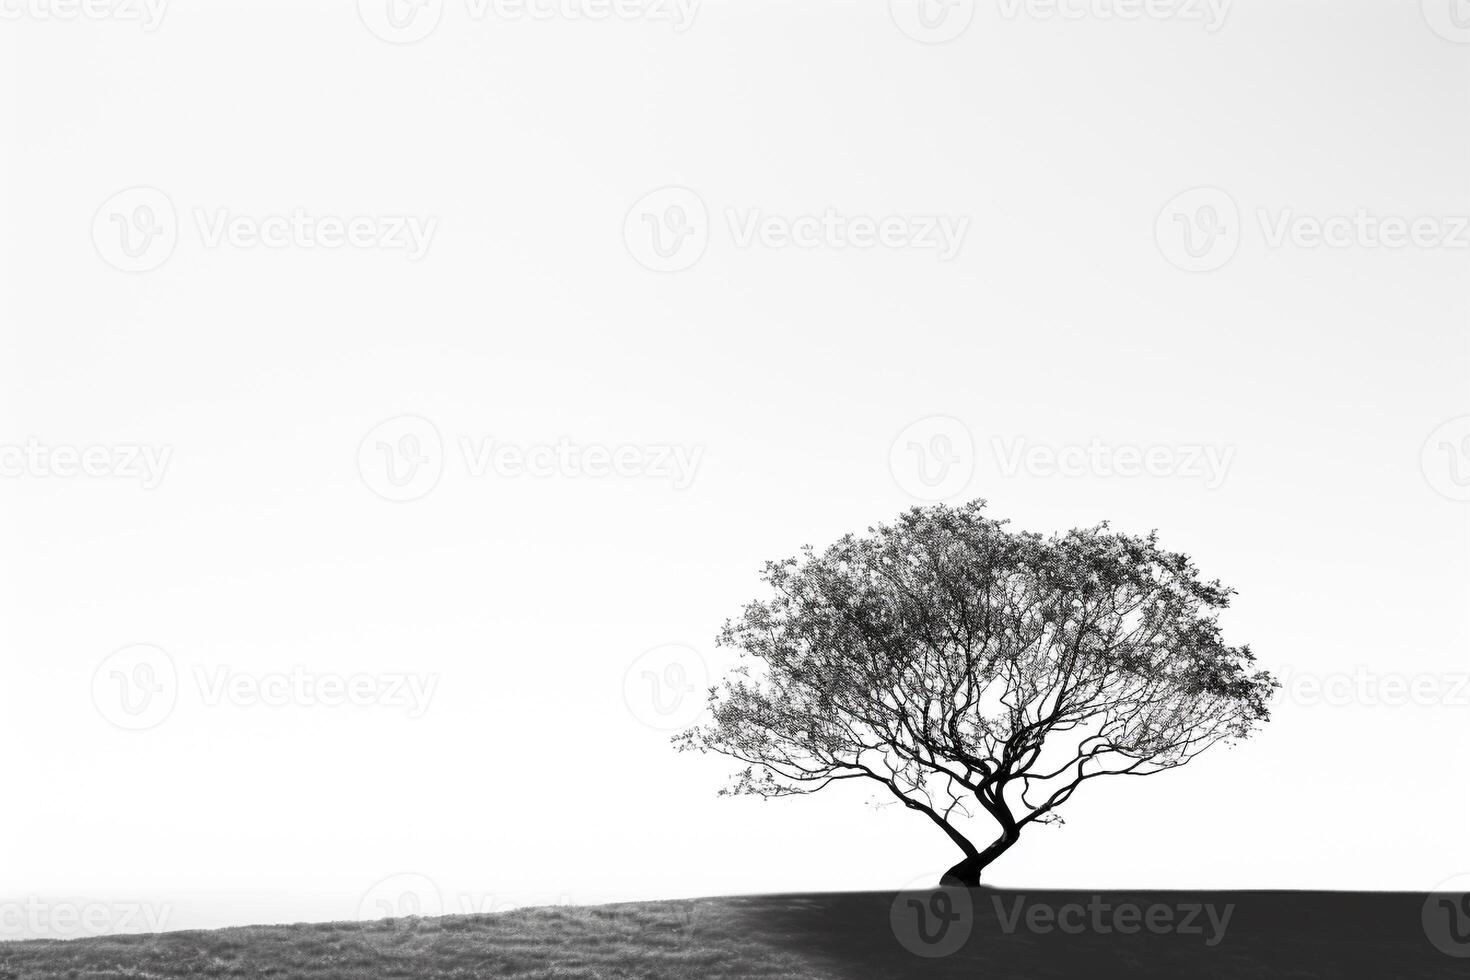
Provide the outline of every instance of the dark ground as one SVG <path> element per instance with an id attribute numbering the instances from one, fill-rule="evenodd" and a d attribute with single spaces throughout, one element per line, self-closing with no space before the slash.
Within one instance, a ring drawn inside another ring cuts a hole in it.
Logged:
<path id="1" fill-rule="evenodd" d="M 915 942 L 918 913 L 911 904 L 889 925 L 892 893 L 768 897 L 728 900 L 748 904 L 751 920 L 768 943 L 801 950 L 845 978 L 920 976 L 980 978 L 1122 977 L 1199 978 L 1389 978 L 1450 977 L 1470 980 L 1470 959 L 1453 957 L 1433 946 L 1422 918 L 1426 895 L 1401 893 L 1256 892 L 1136 892 L 980 890 L 973 899 L 973 925 L 968 938 L 955 953 L 920 959 L 895 939 L 901 931 Z M 1130 904 L 1144 910 L 1159 904 L 1170 910 L 1174 928 L 1160 933 L 1144 927 L 1129 936 L 1113 928 L 1133 924 L 1102 914 L 1106 934 L 1097 929 L 1087 907 L 1096 897 L 1114 907 Z M 1065 918 L 1069 932 L 1049 920 L 1045 910 L 1081 906 Z M 929 937 L 936 937 L 933 895 L 914 894 L 913 900 L 929 903 Z M 1190 905 L 1214 905 L 1216 921 L 1201 913 L 1188 922 Z M 1235 906 L 1221 935 L 1214 924 L 1230 905 Z M 1036 915 L 1044 932 L 1028 929 L 1027 916 Z M 1470 954 L 1470 934 L 1461 950 Z M 928 951 L 943 951 L 944 940 Z M 1078 932 L 1079 913 L 1087 916 Z"/>
<path id="2" fill-rule="evenodd" d="M 985 889 L 977 892 L 850 893 L 719 898 L 604 906 L 525 909 L 494 915 L 272 926 L 0 945 L 0 980 L 61 977 L 82 980 L 174 980 L 184 978 L 479 978 L 892 978 L 917 976 L 1015 979 L 1064 977 L 1257 978 L 1470 978 L 1470 958 L 1452 956 L 1435 945 L 1470 954 L 1470 906 L 1433 904 L 1426 918 L 1423 894 L 1290 892 L 1064 892 Z"/>

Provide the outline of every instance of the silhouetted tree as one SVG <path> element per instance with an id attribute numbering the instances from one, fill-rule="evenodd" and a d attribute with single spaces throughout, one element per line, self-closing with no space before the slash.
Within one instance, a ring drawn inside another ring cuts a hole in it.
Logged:
<path id="1" fill-rule="evenodd" d="M 1102 775 L 1143 775 L 1181 766 L 1217 742 L 1245 738 L 1266 719 L 1275 679 L 1253 667 L 1250 648 L 1225 645 L 1215 618 L 1233 592 L 1216 581 L 1201 581 L 1189 557 L 1160 549 L 1153 533 L 1143 537 L 1112 532 L 1106 524 L 1048 537 L 1012 531 L 974 503 L 913 509 L 862 536 L 848 535 L 819 554 L 808 545 L 800 557 L 766 564 L 762 577 L 774 591 L 725 625 L 719 641 L 749 658 L 710 697 L 711 721 L 675 737 L 680 748 L 714 751 L 749 764 L 722 793 L 780 796 L 811 793 L 842 780 L 872 780 L 939 827 L 964 855 L 943 877 L 943 884 L 977 886 L 982 870 L 1013 845 L 1028 824 L 1058 821 L 1056 810 L 1086 781 Z M 994 819 L 999 835 L 984 848 L 971 843 L 954 818 L 973 815 L 972 804 Z"/>

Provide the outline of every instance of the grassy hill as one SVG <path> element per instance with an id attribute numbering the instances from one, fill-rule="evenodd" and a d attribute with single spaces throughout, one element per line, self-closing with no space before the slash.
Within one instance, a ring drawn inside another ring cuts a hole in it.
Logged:
<path id="1" fill-rule="evenodd" d="M 129 936 L 0 944 L 0 979 L 142 980 L 267 977 L 342 980 L 349 978 L 788 978 L 1003 977 L 1007 980 L 1079 976 L 1275 978 L 1339 977 L 1409 978 L 1470 976 L 1470 959 L 1452 957 L 1432 944 L 1423 916 L 1425 895 L 1286 892 L 1075 892 L 988 890 L 975 893 L 858 893 L 737 897 L 585 907 L 532 908 L 491 915 L 252 927 Z"/>

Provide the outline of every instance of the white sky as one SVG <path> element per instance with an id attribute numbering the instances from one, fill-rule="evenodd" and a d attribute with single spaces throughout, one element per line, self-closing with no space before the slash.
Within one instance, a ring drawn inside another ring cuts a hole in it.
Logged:
<path id="1" fill-rule="evenodd" d="M 1161 536 L 1241 592 L 1225 626 L 1274 670 L 1346 694 L 1320 699 L 1300 682 L 1256 741 L 1154 779 L 1093 783 L 1068 804 L 1064 829 L 1036 828 L 991 873 L 1009 885 L 1423 889 L 1467 870 L 1467 506 L 1458 476 L 1469 476 L 1467 267 L 1470 39 L 1438 4 L 1238 0 L 1215 31 L 1188 19 L 1057 19 L 983 1 L 958 37 L 932 45 L 903 5 L 705 0 L 685 31 L 656 20 L 520 19 L 447 0 L 436 29 L 413 45 L 376 38 L 350 1 L 172 2 L 154 31 L 131 22 L 46 19 L 32 0 L 0 0 L 0 56 L 13 94 L 0 107 L 0 465 L 26 446 L 172 449 L 160 478 L 0 476 L 0 699 L 9 799 L 0 812 L 0 908 L 73 902 L 147 903 L 175 926 L 348 917 L 409 892 L 451 912 L 523 902 L 896 887 L 953 863 L 952 845 L 924 821 L 846 788 L 803 801 L 717 800 L 729 764 L 671 752 L 642 671 L 664 678 L 668 645 L 692 646 L 718 672 L 715 631 L 758 591 L 759 563 L 890 517 L 925 493 L 909 442 L 942 451 L 951 501 L 982 495 L 1020 527 L 1044 532 L 1099 521 Z M 212 698 L 218 680 L 248 684 L 297 669 L 317 677 L 435 678 L 427 709 Z M 298 210 L 400 242 L 393 217 L 436 218 L 423 256 L 290 238 L 280 249 L 210 241 L 215 222 Z M 783 224 L 830 209 L 845 221 L 897 217 L 896 237 L 966 223 L 954 257 L 915 247 L 774 247 Z M 641 476 L 474 474 L 483 439 L 512 446 L 635 447 Z M 165 650 L 177 674 L 167 714 L 143 732 L 117 727 L 119 707 L 109 654 L 139 643 Z M 1376 220 L 1428 218 L 1432 247 L 1270 245 L 1284 215 L 1295 232 L 1362 210 Z M 1164 476 L 1057 475 L 1006 463 L 1016 447 L 1063 455 L 1096 439 L 1104 452 L 1161 446 Z M 128 274 L 117 224 L 158 196 L 113 197 L 138 185 L 163 193 L 174 249 Z M 1223 202 L 1224 243 L 1191 259 L 1174 216 Z M 395 487 L 379 462 L 415 433 L 439 481 Z M 676 231 L 674 203 L 691 223 L 687 249 L 658 255 L 648 221 Z M 665 446 L 690 454 L 692 483 L 661 462 Z M 1215 480 L 1188 461 L 1208 449 L 1222 465 Z M 1409 704 L 1380 685 L 1419 682 Z M 746 241 L 755 211 L 777 229 Z"/>

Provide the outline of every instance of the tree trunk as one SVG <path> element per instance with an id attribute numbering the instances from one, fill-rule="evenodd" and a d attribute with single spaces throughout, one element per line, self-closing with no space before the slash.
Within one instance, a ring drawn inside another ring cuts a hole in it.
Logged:
<path id="1" fill-rule="evenodd" d="M 940 886 L 974 888 L 979 888 L 981 872 L 1014 844 L 1019 838 L 1019 833 L 1007 832 L 979 853 L 968 856 L 946 872 L 941 879 Z"/>

